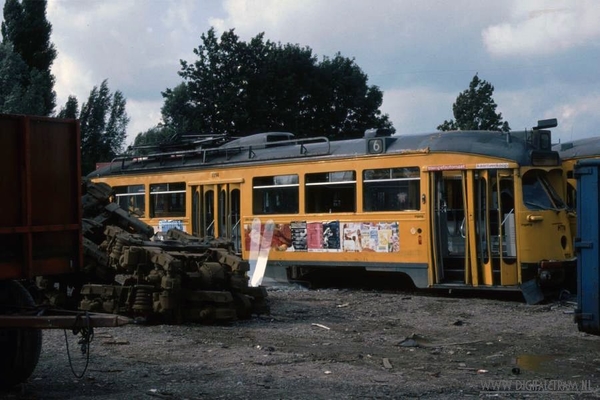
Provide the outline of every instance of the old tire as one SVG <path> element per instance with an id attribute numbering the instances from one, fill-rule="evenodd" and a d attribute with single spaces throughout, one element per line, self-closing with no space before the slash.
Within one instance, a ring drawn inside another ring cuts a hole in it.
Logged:
<path id="1" fill-rule="evenodd" d="M 38 329 L 31 329 L 21 328 L 19 329 L 0 329 L 0 371 L 0 389 L 8 389 L 27 380 L 34 370 L 38 362 L 41 350 L 42 342 L 42 332 Z M 28 291 L 17 281 L 2 281 L 0 284 L 0 316 L 15 312 L 14 306 L 18 307 L 30 307 L 35 305 L 32 297 Z"/>

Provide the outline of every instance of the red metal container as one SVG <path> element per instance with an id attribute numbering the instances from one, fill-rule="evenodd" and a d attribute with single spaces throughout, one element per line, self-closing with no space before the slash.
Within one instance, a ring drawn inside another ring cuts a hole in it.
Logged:
<path id="1" fill-rule="evenodd" d="M 0 115 L 0 279 L 16 279 L 73 272 L 79 269 L 82 263 L 80 147 L 80 129 L 78 121 L 40 117 L 8 115 Z"/>

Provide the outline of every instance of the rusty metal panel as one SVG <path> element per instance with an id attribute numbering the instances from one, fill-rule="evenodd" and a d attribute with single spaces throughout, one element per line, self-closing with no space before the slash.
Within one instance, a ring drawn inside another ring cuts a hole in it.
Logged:
<path id="1" fill-rule="evenodd" d="M 80 267 L 82 260 L 81 214 L 80 139 L 79 123 L 74 120 L 69 120 L 27 116 L 0 115 L 0 222 L 0 279 L 29 278 L 40 275 L 48 275 L 72 272 Z"/>
<path id="2" fill-rule="evenodd" d="M 22 148 L 23 144 L 20 135 L 20 127 L 19 120 L 13 119 L 0 118 L 0 149 L 1 153 L 0 160 L 0 204 L 2 212 L 0 214 L 0 227 L 6 227 L 22 225 L 22 191 L 21 172 L 24 165 L 24 153 Z"/>

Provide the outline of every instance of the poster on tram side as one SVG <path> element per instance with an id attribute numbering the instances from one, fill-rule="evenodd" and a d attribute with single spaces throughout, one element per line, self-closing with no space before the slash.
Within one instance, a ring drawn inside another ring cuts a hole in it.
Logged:
<path id="1" fill-rule="evenodd" d="M 293 221 L 290 223 L 291 237 L 292 245 L 295 252 L 307 251 L 308 247 L 307 242 L 307 225 L 306 221 Z"/>
<path id="2" fill-rule="evenodd" d="M 324 247 L 324 243 L 323 228 L 324 224 L 321 222 L 308 222 L 306 226 L 307 230 L 307 250 L 310 252 L 321 252 L 325 251 Z"/>

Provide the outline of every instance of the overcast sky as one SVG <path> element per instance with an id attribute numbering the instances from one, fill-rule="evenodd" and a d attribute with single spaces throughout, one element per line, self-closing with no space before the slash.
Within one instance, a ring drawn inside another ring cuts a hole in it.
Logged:
<path id="1" fill-rule="evenodd" d="M 554 131 L 553 141 L 562 141 L 598 135 L 600 118 L 600 2 L 593 0 L 495 0 L 491 1 L 471 0 L 189 0 L 48 0 L 47 17 L 53 27 L 52 41 L 59 53 L 52 70 L 56 78 L 57 109 L 64 105 L 69 95 L 76 95 L 80 104 L 86 100 L 91 89 L 107 78 L 111 91 L 120 90 L 127 99 L 127 112 L 131 119 L 128 130 L 128 144 L 139 133 L 160 122 L 161 92 L 179 84 L 180 59 L 195 61 L 193 51 L 201 42 L 200 36 L 213 26 L 219 35 L 232 27 L 244 42 L 262 32 L 271 41 L 309 46 L 319 59 L 339 53 L 353 59 L 369 77 L 368 85 L 378 85 L 385 95 L 381 111 L 388 114 L 398 133 L 431 132 L 446 119 L 452 118 L 452 105 L 459 93 L 467 88 L 475 73 L 495 87 L 494 98 L 500 111 L 513 130 L 533 127 L 538 119 L 557 118 L 560 125 Z"/>

